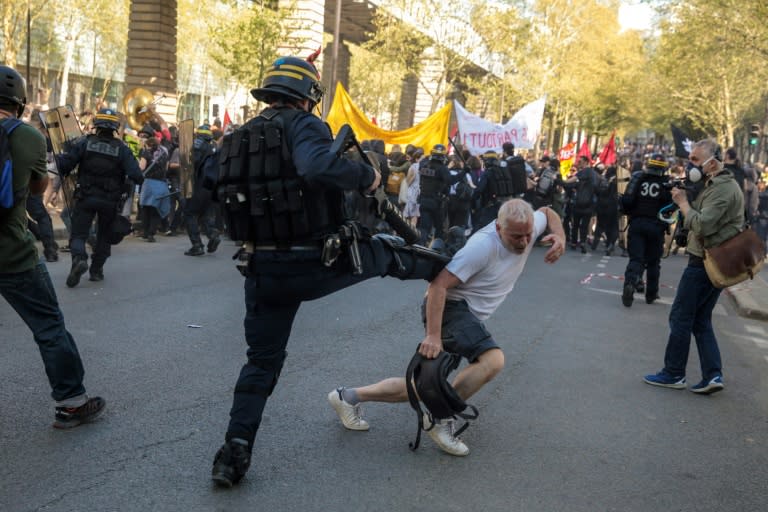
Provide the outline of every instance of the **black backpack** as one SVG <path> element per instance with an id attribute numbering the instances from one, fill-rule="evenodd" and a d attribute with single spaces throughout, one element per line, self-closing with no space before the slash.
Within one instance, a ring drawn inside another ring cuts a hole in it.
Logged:
<path id="1" fill-rule="evenodd" d="M 451 194 L 457 201 L 464 202 L 470 202 L 472 198 L 474 190 L 471 185 L 467 181 L 467 175 L 466 171 L 462 171 L 457 177 L 457 180 L 455 186 L 455 194 Z"/>
<path id="2" fill-rule="evenodd" d="M 574 204 L 575 208 L 580 209 L 588 209 L 593 205 L 595 193 L 595 181 L 593 171 L 590 171 L 584 179 L 579 178 L 576 189 Z"/>
<path id="3" fill-rule="evenodd" d="M 547 197 L 550 193 L 554 187 L 556 181 L 557 173 L 553 168 L 547 168 L 542 171 L 537 182 L 535 191 L 538 196 L 543 197 Z"/>
<path id="4" fill-rule="evenodd" d="M 416 412 L 418 416 L 418 428 L 415 442 L 408 444 L 412 451 L 419 447 L 421 432 L 424 428 L 423 416 L 425 411 L 420 407 L 423 402 L 432 425 L 424 430 L 433 429 L 435 420 L 459 417 L 466 420 L 475 420 L 478 416 L 478 410 L 473 406 L 466 403 L 456 392 L 447 380 L 448 375 L 457 368 L 460 362 L 460 356 L 443 351 L 434 359 L 428 359 L 422 356 L 417 350 L 406 369 L 406 386 L 410 405 Z M 454 433 L 459 436 L 469 425 L 468 421 Z M 471 409 L 471 413 L 464 412 L 467 408 Z"/>
<path id="5" fill-rule="evenodd" d="M 6 214 L 23 198 L 23 190 L 19 191 L 13 189 L 13 168 L 10 150 L 10 145 L 9 138 L 11 134 L 22 123 L 19 119 L 10 118 L 0 121 L 0 217 Z"/>
<path id="6" fill-rule="evenodd" d="M 506 159 L 506 164 L 512 183 L 512 194 L 516 196 L 522 196 L 527 190 L 527 173 L 525 165 L 525 161 L 519 154 Z"/>

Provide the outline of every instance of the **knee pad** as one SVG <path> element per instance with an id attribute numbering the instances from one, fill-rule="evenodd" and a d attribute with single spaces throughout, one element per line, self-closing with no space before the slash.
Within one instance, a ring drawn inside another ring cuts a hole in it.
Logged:
<path id="1" fill-rule="evenodd" d="M 249 364 L 263 371 L 257 376 L 253 376 L 244 383 L 238 383 L 234 391 L 236 393 L 246 393 L 255 394 L 261 396 L 265 399 L 271 395 L 276 386 L 285 360 L 287 356 L 287 352 L 283 351 L 282 353 L 272 358 L 249 358 L 248 364 Z"/>

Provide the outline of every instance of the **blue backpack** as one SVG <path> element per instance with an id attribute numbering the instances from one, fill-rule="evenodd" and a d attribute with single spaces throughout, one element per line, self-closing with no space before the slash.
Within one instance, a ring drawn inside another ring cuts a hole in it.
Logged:
<path id="1" fill-rule="evenodd" d="M 10 145 L 9 138 L 11 134 L 18 126 L 22 124 L 21 120 L 8 118 L 0 122 L 0 215 L 4 215 L 8 211 L 13 208 L 21 194 L 17 194 L 13 187 L 13 169 L 10 150 Z"/>

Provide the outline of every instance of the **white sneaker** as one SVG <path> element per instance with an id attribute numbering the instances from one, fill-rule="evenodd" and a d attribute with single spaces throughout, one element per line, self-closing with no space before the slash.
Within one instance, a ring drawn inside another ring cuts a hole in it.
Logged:
<path id="1" fill-rule="evenodd" d="M 338 388 L 328 393 L 328 400 L 338 415 L 344 427 L 351 430 L 362 431 L 369 430 L 369 425 L 361 416 L 361 408 L 359 404 L 354 406 L 344 401 L 340 394 L 344 388 Z"/>
<path id="2" fill-rule="evenodd" d="M 437 420 L 431 428 L 429 428 L 432 423 L 426 413 L 424 416 L 424 427 L 427 433 L 440 448 L 447 453 L 456 456 L 467 456 L 470 452 L 468 446 L 460 439 L 454 436 L 454 420 L 450 419 Z"/>

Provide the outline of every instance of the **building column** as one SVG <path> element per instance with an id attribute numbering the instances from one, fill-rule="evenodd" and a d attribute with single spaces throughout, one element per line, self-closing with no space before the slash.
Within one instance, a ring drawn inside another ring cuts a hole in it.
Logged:
<path id="1" fill-rule="evenodd" d="M 328 109 L 333 101 L 336 85 L 333 81 L 333 74 L 332 70 L 333 62 L 333 41 L 322 50 L 326 57 L 323 61 L 321 76 L 322 82 L 326 88 L 326 94 L 324 98 L 324 102 L 328 102 Z M 349 80 L 351 56 L 351 52 L 348 45 L 342 42 L 339 46 L 337 59 L 336 80 L 341 83 L 346 90 L 349 91 Z"/>
<path id="2" fill-rule="evenodd" d="M 154 94 L 156 98 L 165 95 L 163 99 L 156 104 L 156 112 L 169 124 L 176 122 L 177 97 L 176 70 L 177 47 L 176 42 L 177 0 L 131 0 L 126 67 L 126 91 L 138 87 L 145 88 Z"/>
<path id="3" fill-rule="evenodd" d="M 400 101 L 398 112 L 397 130 L 404 130 L 414 125 L 414 120 L 416 109 L 417 95 L 419 86 L 418 81 L 418 77 L 412 73 L 408 73 L 404 78 L 401 86 Z"/>

